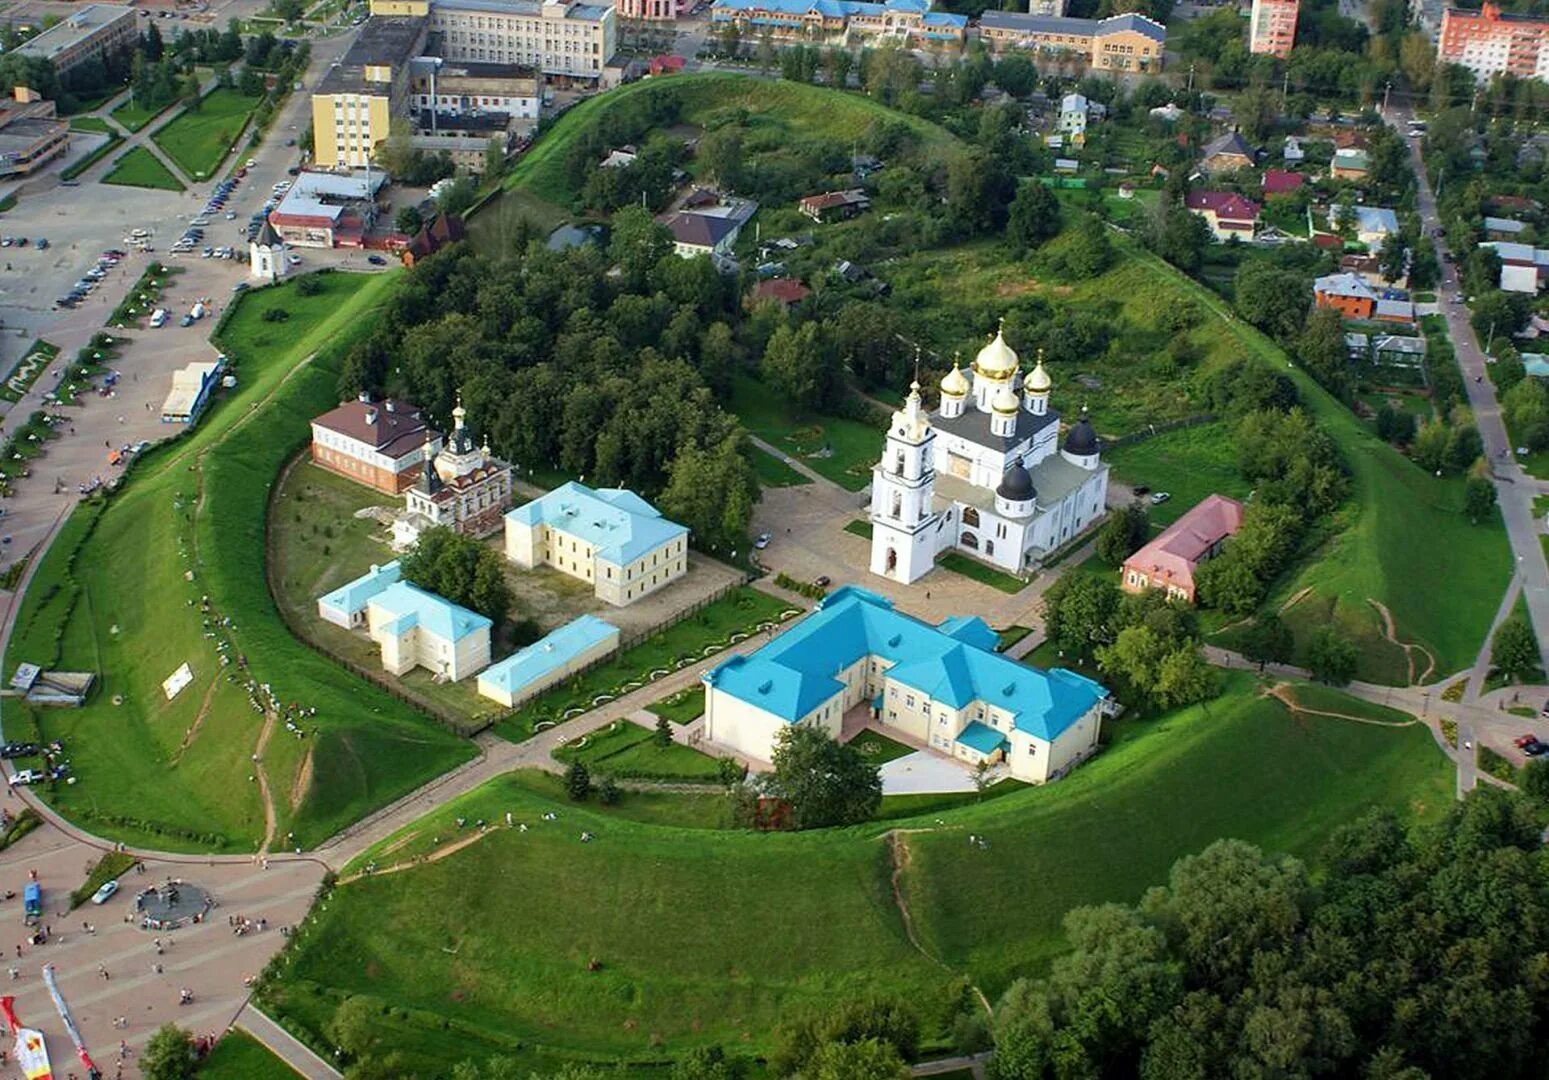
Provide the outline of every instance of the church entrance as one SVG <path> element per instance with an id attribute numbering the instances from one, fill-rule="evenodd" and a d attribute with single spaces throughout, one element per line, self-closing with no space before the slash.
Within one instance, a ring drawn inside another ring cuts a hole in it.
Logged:
<path id="1" fill-rule="evenodd" d="M 897 554 L 895 549 L 889 548 L 887 552 L 885 564 L 885 573 L 890 574 L 895 573 L 897 566 Z"/>
<path id="2" fill-rule="evenodd" d="M 961 534 L 960 541 L 961 545 L 972 550 L 978 550 L 979 545 L 977 536 L 973 532 L 965 531 Z"/>

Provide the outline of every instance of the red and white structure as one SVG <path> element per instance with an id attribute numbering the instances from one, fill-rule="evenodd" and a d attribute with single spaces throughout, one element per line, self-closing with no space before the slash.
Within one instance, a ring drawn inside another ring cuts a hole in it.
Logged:
<path id="1" fill-rule="evenodd" d="M 1447 7 L 1443 14 L 1438 45 L 1438 62 L 1466 66 L 1480 81 L 1504 72 L 1520 78 L 1549 79 L 1549 18 L 1504 12 L 1498 5 L 1486 2 L 1480 11 Z"/>
<path id="2" fill-rule="evenodd" d="M 1253 0 L 1250 17 L 1249 48 L 1251 53 L 1272 55 L 1283 58 L 1288 57 L 1293 46 L 1299 9 L 1299 0 Z"/>

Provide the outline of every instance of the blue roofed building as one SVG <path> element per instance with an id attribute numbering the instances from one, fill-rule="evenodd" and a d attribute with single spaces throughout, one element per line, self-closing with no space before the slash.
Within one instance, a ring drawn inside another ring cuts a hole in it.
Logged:
<path id="1" fill-rule="evenodd" d="M 954 617 L 934 626 L 896 610 L 886 597 L 849 585 L 827 596 L 814 612 L 750 655 L 733 657 L 706 673 L 705 738 L 758 760 L 770 761 L 780 730 L 800 723 L 819 727 L 839 738 L 845 713 L 858 706 L 870 710 L 872 720 L 883 730 L 969 764 L 1005 762 L 1012 777 L 1035 784 L 1057 779 L 1096 750 L 1103 716 L 1112 709 L 1111 694 L 1098 683 L 1066 669 L 1039 670 L 996 653 L 997 634 L 979 617 Z"/>
<path id="2" fill-rule="evenodd" d="M 617 649 L 620 637 L 618 628 L 593 615 L 582 615 L 480 673 L 477 684 L 479 693 L 508 707 L 514 707 L 564 679 L 583 670 Z"/>
<path id="3" fill-rule="evenodd" d="M 507 558 L 526 570 L 543 564 L 593 584 L 597 597 L 616 606 L 625 606 L 683 576 L 687 571 L 688 528 L 665 519 L 650 503 L 626 489 L 592 489 L 576 482 L 570 482 L 505 514 L 505 541 Z"/>
<path id="4" fill-rule="evenodd" d="M 361 628 L 380 646 L 383 666 L 392 675 L 402 675 L 416 666 L 424 667 L 438 677 L 456 682 L 488 666 L 491 655 L 492 620 L 402 580 L 400 565 L 396 560 L 383 566 L 372 566 L 368 573 L 318 598 L 318 616 L 347 630 Z"/>
<path id="5" fill-rule="evenodd" d="M 711 13 L 712 24 L 735 23 L 745 31 L 759 36 L 767 32 L 772 38 L 808 41 L 862 39 L 868 41 L 896 40 L 906 44 L 923 44 L 931 41 L 960 43 L 966 40 L 968 20 L 965 16 L 931 10 L 928 0 L 763 0 L 715 0 Z"/>

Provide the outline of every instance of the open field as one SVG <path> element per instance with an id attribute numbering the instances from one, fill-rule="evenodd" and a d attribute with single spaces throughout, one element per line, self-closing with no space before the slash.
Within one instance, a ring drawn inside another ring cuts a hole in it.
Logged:
<path id="1" fill-rule="evenodd" d="M 296 642 L 280 623 L 264 580 L 261 558 L 269 484 L 292 449 L 309 436 L 308 419 L 333 401 L 339 358 L 392 277 L 333 274 L 318 295 L 303 298 L 289 285 L 249 292 L 229 311 L 216 342 L 233 359 L 240 386 L 211 407 L 196 430 L 144 454 L 119 494 L 78 507 L 45 557 L 23 601 L 8 659 L 100 673 L 98 687 L 82 709 L 40 713 L 43 736 L 66 738 L 79 783 L 42 794 L 60 810 L 102 836 L 174 850 L 252 850 L 265 835 L 265 809 L 250 761 L 265 723 L 246 682 L 269 686 L 283 707 L 306 712 L 295 734 L 276 722 L 262 761 L 273 797 L 277 836 L 310 847 L 365 813 L 469 756 L 468 746 Z M 169 702 L 161 683 L 186 662 L 193 680 Z M 263 321 L 262 312 L 278 307 L 291 313 L 283 324 Z"/>
<path id="2" fill-rule="evenodd" d="M 1105 456 L 1113 471 L 1115 478 L 1132 487 L 1149 486 L 1153 492 L 1166 492 L 1171 496 L 1166 502 L 1153 505 L 1146 497 L 1145 502 L 1153 526 L 1166 527 L 1210 494 L 1218 493 L 1242 500 L 1249 494 L 1250 486 L 1238 473 L 1235 450 L 1227 424 L 1215 422 L 1196 427 L 1176 430 L 1110 451 Z"/>
<path id="3" fill-rule="evenodd" d="M 1178 858 L 1225 834 L 1310 856 L 1331 827 L 1371 805 L 1385 805 L 1425 819 L 1440 814 L 1451 799 L 1450 769 L 1419 724 L 1399 728 L 1291 715 L 1240 674 L 1228 677 L 1226 694 L 1208 704 L 1117 729 L 1113 747 L 1064 781 L 1041 789 L 999 784 L 982 799 L 921 797 L 897 810 L 922 814 L 908 821 L 905 896 L 927 951 L 946 960 L 946 971 L 911 949 L 887 883 L 892 869 L 882 825 L 802 834 L 757 834 L 714 827 L 710 802 L 694 803 L 681 828 L 630 819 L 635 792 L 613 809 L 563 800 L 557 778 L 514 774 L 494 781 L 386 840 L 361 859 L 386 868 L 458 840 L 455 817 L 495 823 L 488 834 L 442 860 L 342 885 L 309 922 L 267 996 L 293 1030 L 319 1032 L 344 993 L 362 993 L 394 1007 L 382 1037 L 410 1051 L 423 1031 L 429 1053 L 453 1031 L 469 1052 L 520 1051 L 655 1062 L 693 1045 L 718 1042 L 753 1054 L 767 1049 L 770 1028 L 794 1009 L 873 991 L 934 1002 L 956 971 L 967 969 L 992 998 L 1017 974 L 1036 971 L 1063 947 L 1060 919 L 1076 903 L 1134 899 Z M 989 838 L 988 850 L 963 844 L 968 831 Z M 507 811 L 529 831 L 501 827 Z M 544 914 L 539 918 L 511 918 L 512 910 Z M 661 808 L 680 796 L 652 795 Z"/>
<path id="4" fill-rule="evenodd" d="M 102 183 L 181 192 L 185 186 L 156 156 L 142 146 L 135 146 L 121 156 L 101 179 Z"/>
<path id="5" fill-rule="evenodd" d="M 751 459 L 760 484 L 763 488 L 798 486 L 812 483 L 809 479 L 778 458 L 759 447 L 751 447 Z"/>
<path id="6" fill-rule="evenodd" d="M 196 180 L 204 179 L 214 174 L 241 134 L 261 99 L 243 95 L 235 89 L 220 88 L 204 97 L 198 111 L 186 110 L 151 135 L 155 142 L 187 175 Z"/>
<path id="7" fill-rule="evenodd" d="M 171 106 L 154 109 L 147 109 L 135 104 L 131 98 L 110 113 L 114 120 L 132 133 L 138 132 Z"/>

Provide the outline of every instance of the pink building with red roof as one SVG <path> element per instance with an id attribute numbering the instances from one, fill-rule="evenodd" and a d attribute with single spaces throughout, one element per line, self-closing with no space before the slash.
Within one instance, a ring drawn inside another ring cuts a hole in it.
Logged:
<path id="1" fill-rule="evenodd" d="M 1258 204 L 1235 193 L 1215 191 L 1190 191 L 1186 197 L 1186 208 L 1204 218 L 1217 241 L 1224 241 L 1233 237 L 1246 241 L 1252 239 L 1261 208 Z"/>
<path id="2" fill-rule="evenodd" d="M 1136 593 L 1149 589 L 1163 589 L 1169 598 L 1180 598 L 1193 605 L 1196 598 L 1194 571 L 1198 565 L 1218 554 L 1226 538 L 1236 533 L 1241 527 L 1244 508 L 1239 501 L 1213 493 L 1191 509 L 1154 539 L 1126 560 L 1121 568 L 1121 586 L 1125 591 Z"/>

